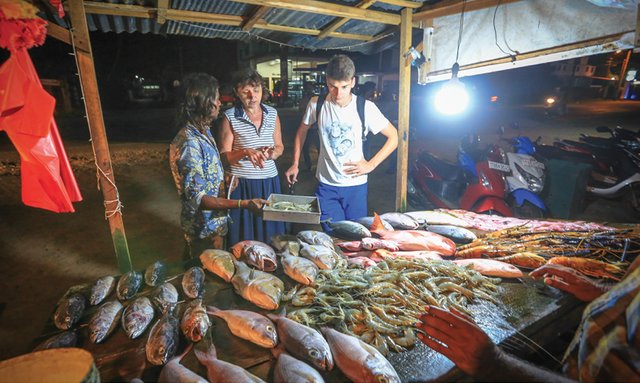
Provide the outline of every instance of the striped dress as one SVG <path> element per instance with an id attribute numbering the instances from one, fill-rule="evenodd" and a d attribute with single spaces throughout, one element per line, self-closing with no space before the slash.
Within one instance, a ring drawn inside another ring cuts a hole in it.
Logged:
<path id="1" fill-rule="evenodd" d="M 229 121 L 234 138 L 231 150 L 240 150 L 246 148 L 256 149 L 261 147 L 274 145 L 273 136 L 276 124 L 277 112 L 275 108 L 262 104 L 261 106 L 263 114 L 261 127 L 256 127 L 252 122 L 242 106 L 238 105 L 225 112 L 225 117 Z M 271 194 L 281 194 L 281 187 L 277 169 L 274 160 L 266 160 L 263 169 L 255 168 L 249 160 L 241 160 L 236 164 L 232 165 L 228 171 L 238 179 L 238 185 L 229 198 L 246 200 L 256 198 L 268 199 Z M 284 222 L 265 221 L 259 216 L 255 215 L 246 209 L 232 209 L 229 213 L 231 220 L 229 224 L 228 244 L 232 245 L 243 240 L 255 240 L 269 243 L 272 236 L 285 233 Z"/>

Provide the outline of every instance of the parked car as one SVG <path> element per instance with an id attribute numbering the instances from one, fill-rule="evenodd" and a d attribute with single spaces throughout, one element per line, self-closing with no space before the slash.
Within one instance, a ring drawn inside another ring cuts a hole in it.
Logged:
<path id="1" fill-rule="evenodd" d="M 160 81 L 154 78 L 144 77 L 140 75 L 133 75 L 128 78 L 125 81 L 126 98 L 129 103 L 146 103 L 161 102 L 163 99 L 162 86 Z"/>

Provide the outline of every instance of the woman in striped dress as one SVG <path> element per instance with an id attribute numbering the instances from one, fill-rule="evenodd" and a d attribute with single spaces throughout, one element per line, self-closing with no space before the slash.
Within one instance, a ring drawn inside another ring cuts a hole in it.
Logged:
<path id="1" fill-rule="evenodd" d="M 283 154 L 284 148 L 282 141 L 280 122 L 276 109 L 262 103 L 263 89 L 263 79 L 255 70 L 247 69 L 235 73 L 233 80 L 234 91 L 240 102 L 225 112 L 225 117 L 221 123 L 219 144 L 221 156 L 227 170 L 233 178 L 229 186 L 232 190 L 230 198 L 241 200 L 260 198 L 267 199 L 271 193 L 281 193 L 280 181 L 274 160 Z M 230 212 L 231 222 L 229 228 L 229 244 L 232 245 L 243 240 L 254 240 L 269 242 L 272 236 L 284 233 L 284 222 L 265 221 L 258 215 L 247 210 L 233 209 Z"/>

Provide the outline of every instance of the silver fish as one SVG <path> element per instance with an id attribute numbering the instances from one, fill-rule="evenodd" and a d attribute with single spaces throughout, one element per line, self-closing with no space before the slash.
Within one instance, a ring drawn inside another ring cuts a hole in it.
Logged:
<path id="1" fill-rule="evenodd" d="M 371 237 L 371 232 L 364 226 L 356 222 L 345 220 L 341 221 L 333 222 L 329 221 L 328 224 L 332 230 L 334 236 L 344 239 L 359 240 L 365 237 Z"/>
<path id="2" fill-rule="evenodd" d="M 49 349 L 58 348 L 75 347 L 78 341 L 78 337 L 75 330 L 68 330 L 70 331 L 65 331 L 49 338 L 35 347 L 33 351 L 37 351 Z"/>
<path id="3" fill-rule="evenodd" d="M 208 383 L 208 381 L 181 364 L 181 361 L 191 349 L 189 346 L 182 354 L 172 358 L 163 367 L 158 378 L 158 383 Z"/>
<path id="4" fill-rule="evenodd" d="M 205 276 L 204 270 L 200 267 L 194 266 L 185 272 L 182 279 L 182 287 L 184 292 L 187 297 L 192 298 L 197 298 L 201 296 L 203 292 Z"/>
<path id="5" fill-rule="evenodd" d="M 141 273 L 134 271 L 129 271 L 120 278 L 117 284 L 117 296 L 119 300 L 127 300 L 132 298 L 138 291 L 142 285 L 143 277 Z"/>
<path id="6" fill-rule="evenodd" d="M 114 290 L 116 286 L 116 278 L 112 276 L 106 276 L 101 278 L 100 278 L 95 282 L 91 288 L 90 295 L 89 303 L 92 305 L 97 305 L 103 302 L 105 298 L 109 296 Z"/>
<path id="7" fill-rule="evenodd" d="M 256 245 L 247 246 L 244 251 L 245 261 L 246 263 L 255 267 L 263 271 L 271 272 L 276 270 L 277 266 L 276 254 L 273 249 L 269 246 L 265 244 L 254 244 Z"/>
<path id="8" fill-rule="evenodd" d="M 373 225 L 374 217 L 362 217 L 358 219 L 357 218 L 356 222 L 361 224 L 367 228 L 369 228 Z M 391 224 L 383 219 L 381 219 L 383 225 L 385 229 L 386 230 L 391 231 L 395 230 Z"/>
<path id="9" fill-rule="evenodd" d="M 154 365 L 163 365 L 167 363 L 169 359 L 174 358 L 179 342 L 179 321 L 171 311 L 167 311 L 154 325 L 149 333 L 148 339 L 145 347 L 146 357 L 148 361 Z"/>
<path id="10" fill-rule="evenodd" d="M 200 363 L 204 365 L 207 369 L 207 374 L 209 382 L 249 383 L 264 382 L 264 381 L 241 367 L 218 359 L 216 353 L 215 346 L 211 345 L 208 351 L 204 352 L 196 348 L 194 349 L 196 356 Z"/>
<path id="11" fill-rule="evenodd" d="M 245 299 L 253 303 L 258 307 L 269 310 L 273 310 L 278 308 L 284 289 L 284 283 L 279 279 L 271 274 L 250 268 L 242 262 L 234 261 L 236 272 L 231 281 L 235 291 Z"/>
<path id="12" fill-rule="evenodd" d="M 429 231 L 441 235 L 450 239 L 457 243 L 465 244 L 471 242 L 478 237 L 471 231 L 465 228 L 449 225 L 428 225 L 425 229 Z"/>
<path id="13" fill-rule="evenodd" d="M 324 326 L 321 330 L 325 336 L 330 348 L 336 363 L 342 372 L 351 380 L 355 382 L 370 383 L 388 382 L 389 383 L 400 383 L 401 381 L 395 370 L 388 360 L 376 349 L 357 338 L 349 335 L 343 334 L 333 329 Z"/>
<path id="14" fill-rule="evenodd" d="M 213 273 L 227 282 L 229 283 L 235 271 L 235 267 L 233 263 L 233 256 L 231 253 L 224 250 L 214 249 L 208 249 L 202 252 L 199 258 L 203 266 L 203 268 Z"/>
<path id="15" fill-rule="evenodd" d="M 282 353 L 279 357 L 274 368 L 274 383 L 324 383 L 324 380 L 318 371 L 304 362 L 297 359 L 286 353 Z"/>
<path id="16" fill-rule="evenodd" d="M 161 313 L 165 313 L 169 309 L 171 308 L 177 303 L 179 296 L 178 292 L 174 285 L 168 282 L 165 282 L 154 289 L 151 294 L 151 300 Z"/>
<path id="17" fill-rule="evenodd" d="M 311 230 L 306 230 L 298 232 L 297 236 L 298 240 L 306 243 L 312 245 L 321 245 L 331 249 L 335 250 L 334 244 L 332 238 L 327 234 L 323 232 Z"/>
<path id="18" fill-rule="evenodd" d="M 340 256 L 332 250 L 324 246 L 318 245 L 309 245 L 303 242 L 301 245 L 300 255 L 310 260 L 320 269 L 334 269 L 338 265 L 340 260 Z"/>
<path id="19" fill-rule="evenodd" d="M 59 303 L 54 314 L 54 323 L 57 328 L 63 330 L 68 330 L 76 324 L 81 317 L 86 306 L 86 298 L 81 293 L 74 293 L 62 299 Z"/>
<path id="20" fill-rule="evenodd" d="M 392 225 L 394 229 L 403 230 L 412 230 L 416 229 L 421 225 L 414 218 L 406 214 L 397 212 L 391 212 L 380 215 L 380 218 Z"/>
<path id="21" fill-rule="evenodd" d="M 180 326 L 183 334 L 192 342 L 199 342 L 204 336 L 211 325 L 210 321 L 205 308 L 202 303 L 202 299 L 195 299 L 189 303 L 183 314 Z"/>
<path id="22" fill-rule="evenodd" d="M 207 306 L 207 313 L 223 319 L 227 324 L 231 333 L 238 337 L 249 341 L 259 346 L 266 348 L 274 348 L 278 342 L 278 337 L 274 323 L 269 318 L 255 312 L 246 310 L 221 310 L 211 306 Z"/>
<path id="23" fill-rule="evenodd" d="M 89 323 L 90 340 L 94 343 L 99 343 L 109 336 L 117 326 L 124 306 L 118 300 L 113 300 L 102 304 L 94 314 Z"/>
<path id="24" fill-rule="evenodd" d="M 271 244 L 276 251 L 281 252 L 285 250 L 285 247 L 288 247 L 290 241 L 291 242 L 297 242 L 297 237 L 293 235 L 287 234 L 281 234 L 274 236 L 271 240 Z"/>
<path id="25" fill-rule="evenodd" d="M 284 273 L 289 277 L 297 282 L 305 285 L 309 285 L 313 283 L 319 271 L 318 266 L 312 261 L 302 257 L 291 255 L 287 250 L 281 254 L 281 261 Z"/>
<path id="26" fill-rule="evenodd" d="M 414 219 L 421 224 L 450 225 L 468 228 L 470 226 L 467 222 L 450 214 L 444 212 L 429 210 L 423 211 L 414 211 L 404 213 L 410 216 Z"/>
<path id="27" fill-rule="evenodd" d="M 145 271 L 144 278 L 145 282 L 148 286 L 153 287 L 157 286 L 165 281 L 166 276 L 167 272 L 167 267 L 162 261 L 157 261 L 150 265 L 149 265 Z"/>
<path id="28" fill-rule="evenodd" d="M 329 345 L 322 335 L 316 330 L 312 328 L 294 321 L 286 317 L 269 314 L 268 317 L 276 324 L 279 338 L 287 351 L 293 356 L 302 360 L 310 363 L 316 368 L 322 371 L 329 371 L 333 369 L 334 363 Z"/>
<path id="29" fill-rule="evenodd" d="M 146 297 L 138 297 L 129 304 L 124 310 L 122 314 L 122 327 L 130 339 L 134 339 L 138 337 L 143 333 L 154 318 L 154 310 L 150 300 Z"/>

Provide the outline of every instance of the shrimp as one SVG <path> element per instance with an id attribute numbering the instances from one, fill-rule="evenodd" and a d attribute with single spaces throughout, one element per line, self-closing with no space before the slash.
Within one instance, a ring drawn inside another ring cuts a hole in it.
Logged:
<path id="1" fill-rule="evenodd" d="M 574 269 L 586 275 L 598 278 L 608 278 L 616 281 L 620 281 L 620 276 L 624 273 L 624 269 L 618 265 L 602 261 L 587 258 L 558 256 L 553 258 L 548 261 L 549 264 L 556 264 L 566 266 Z"/>
<path id="2" fill-rule="evenodd" d="M 520 252 L 522 253 L 517 253 L 507 256 L 497 258 L 493 258 L 496 260 L 501 261 L 512 264 L 518 267 L 525 268 L 534 269 L 539 267 L 545 264 L 547 260 L 541 256 L 534 253 L 528 252 Z"/>

